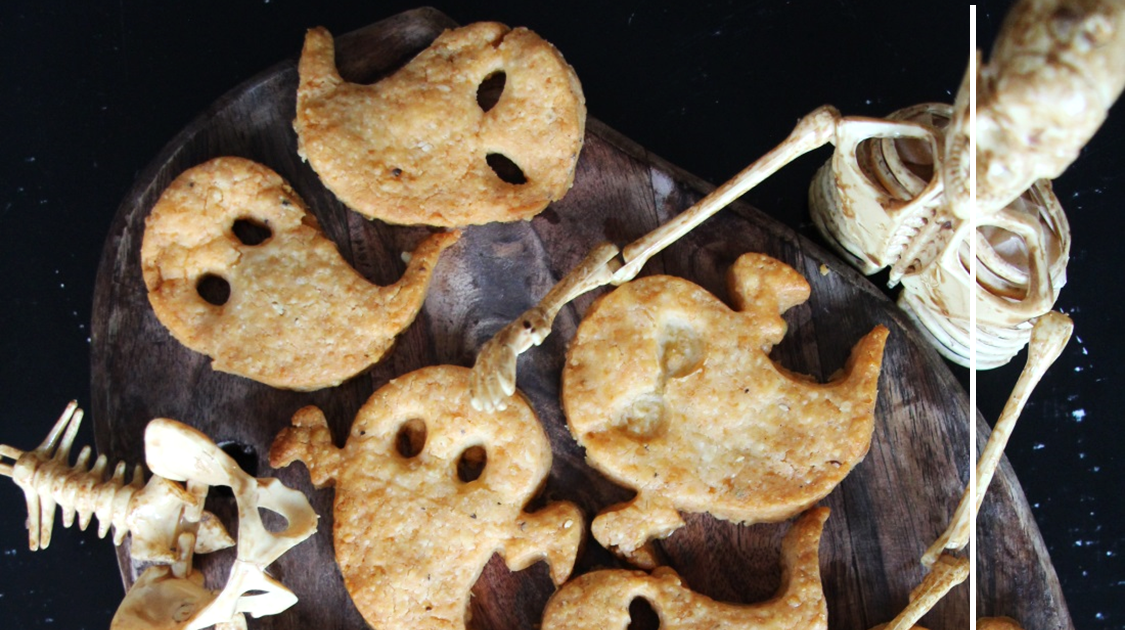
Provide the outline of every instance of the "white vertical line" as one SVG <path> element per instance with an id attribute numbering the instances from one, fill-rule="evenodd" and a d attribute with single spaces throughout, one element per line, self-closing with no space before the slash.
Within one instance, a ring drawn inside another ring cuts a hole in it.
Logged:
<path id="1" fill-rule="evenodd" d="M 976 482 L 977 436 L 976 431 L 977 397 L 977 264 L 976 159 L 976 105 L 977 75 L 976 68 L 977 34 L 976 5 L 969 5 L 970 23 L 969 49 L 970 57 L 969 71 L 968 174 L 970 200 L 969 205 L 969 236 L 970 240 L 969 257 L 970 288 L 969 305 L 969 449 L 969 505 L 976 505 Z M 970 565 L 969 588 L 969 627 L 975 628 L 977 618 L 978 566 L 977 521 L 974 513 L 969 526 L 969 561 Z"/>

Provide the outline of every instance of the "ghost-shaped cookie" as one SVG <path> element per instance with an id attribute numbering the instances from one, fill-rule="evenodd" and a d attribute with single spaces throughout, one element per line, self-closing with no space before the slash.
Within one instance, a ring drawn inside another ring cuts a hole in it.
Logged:
<path id="1" fill-rule="evenodd" d="M 315 486 L 335 485 L 334 546 L 346 587 L 362 616 L 374 629 L 463 630 L 471 589 L 494 552 L 500 554 L 512 570 L 521 570 L 539 560 L 547 559 L 554 584 L 561 584 L 571 573 L 584 530 L 582 515 L 574 504 L 554 501 L 533 514 L 523 509 L 543 484 L 551 466 L 551 449 L 546 435 L 529 405 L 520 397 L 502 413 L 475 412 L 470 403 L 468 368 L 438 365 L 409 373 L 380 388 L 358 412 L 343 450 L 334 447 L 324 415 L 315 407 L 304 408 L 293 417 L 293 426 L 280 432 L 270 451 L 270 464 L 276 468 L 299 460 L 305 463 Z"/>
<path id="2" fill-rule="evenodd" d="M 440 253 L 459 238 L 457 231 L 430 235 L 415 249 L 400 281 L 386 287 L 371 284 L 348 264 L 289 185 L 273 170 L 244 158 L 220 157 L 185 171 L 166 188 L 147 218 L 141 251 L 143 277 L 155 315 L 174 337 L 190 349 L 212 357 L 212 368 L 239 375 L 279 388 L 310 390 L 336 385 L 378 361 L 419 312 Z"/>
<path id="3" fill-rule="evenodd" d="M 827 605 L 820 578 L 818 546 L 823 526 L 829 512 L 827 508 L 814 508 L 795 522 L 783 540 L 781 549 L 782 583 L 776 595 L 767 601 L 744 605 L 717 602 L 704 595 L 691 591 L 671 568 L 659 567 L 652 574 L 631 570 L 603 570 L 585 574 L 569 582 L 551 597 L 545 609 L 542 630 L 625 630 L 630 627 L 630 606 L 634 599 L 641 598 L 648 602 L 659 618 L 659 628 L 666 630 L 756 629 L 789 630 L 824 630 L 827 626 Z"/>
<path id="4" fill-rule="evenodd" d="M 708 513 L 725 520 L 745 523 L 781 521 L 801 512 L 828 494 L 867 453 L 873 430 L 873 418 L 886 329 L 880 325 L 858 342 L 840 376 L 823 385 L 788 371 L 770 361 L 769 352 L 786 334 L 782 312 L 807 300 L 811 288 L 794 269 L 762 254 L 745 254 L 737 260 L 727 276 L 736 311 L 693 283 L 669 276 L 651 276 L 625 284 L 599 300 L 585 316 L 570 347 L 563 373 L 562 400 L 570 431 L 586 450 L 588 463 L 617 483 L 637 490 L 635 499 L 606 509 L 593 520 L 592 534 L 600 543 L 641 566 L 653 565 L 648 540 L 665 537 L 684 524 L 679 512 Z"/>
<path id="5" fill-rule="evenodd" d="M 574 71 L 553 46 L 526 28 L 511 29 L 498 23 L 478 23 L 444 32 L 427 48 L 395 73 L 371 85 L 347 83 L 336 70 L 333 37 L 322 27 L 308 31 L 300 61 L 295 122 L 299 152 L 338 198 L 360 214 L 392 223 L 460 226 L 530 218 L 570 190 L 583 140 L 586 111 L 581 87 Z"/>

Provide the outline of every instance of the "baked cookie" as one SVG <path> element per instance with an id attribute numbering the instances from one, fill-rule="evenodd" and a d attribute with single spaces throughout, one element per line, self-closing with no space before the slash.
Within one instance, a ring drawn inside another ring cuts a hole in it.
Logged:
<path id="1" fill-rule="evenodd" d="M 784 336 L 787 327 L 780 314 L 809 298 L 810 286 L 794 269 L 762 254 L 745 254 L 736 261 L 728 276 L 736 311 L 691 282 L 667 276 L 651 276 L 625 284 L 599 300 L 585 316 L 570 347 L 563 373 L 562 401 L 571 432 L 586 451 L 588 462 L 615 482 L 638 491 L 634 500 L 605 509 L 593 522 L 593 535 L 600 543 L 644 567 L 652 563 L 645 541 L 666 536 L 683 524 L 679 511 L 706 512 L 725 520 L 748 523 L 781 521 L 801 512 L 829 493 L 866 454 L 872 434 L 878 379 L 887 330 L 880 326 L 858 342 L 841 375 L 824 385 L 779 367 L 767 355 Z"/>
<path id="2" fill-rule="evenodd" d="M 298 196 L 280 176 L 263 165 L 242 158 L 221 157 L 187 170 L 169 185 L 148 215 L 141 249 L 142 271 L 150 302 L 158 319 L 184 346 L 212 357 L 212 367 L 280 388 L 311 390 L 335 385 L 378 361 L 420 311 L 439 254 L 459 238 L 456 232 L 435 234 L 420 243 L 400 281 L 384 288 L 368 282 L 345 262 L 332 242 L 324 236 Z"/>
<path id="3" fill-rule="evenodd" d="M 333 37 L 323 28 L 313 28 L 307 34 L 299 65 L 295 127 L 299 151 L 333 193 L 359 214 L 391 223 L 457 226 L 531 218 L 570 189 L 583 139 L 586 111 L 578 76 L 553 46 L 526 28 L 511 29 L 498 23 L 479 23 L 444 32 L 426 49 L 394 74 L 368 86 L 342 80 L 335 65 Z"/>
<path id="4" fill-rule="evenodd" d="M 630 626 L 630 604 L 637 597 L 647 600 L 660 619 L 659 628 L 670 630 L 751 629 L 769 628 L 774 629 L 810 630 L 827 628 L 827 605 L 820 578 L 818 546 L 824 522 L 829 512 L 827 508 L 815 508 L 800 518 L 785 536 L 781 546 L 782 583 L 777 594 L 765 602 L 747 605 L 721 603 L 689 590 L 671 568 L 661 566 L 650 575 L 641 571 L 619 570 L 603 570 L 585 574 L 569 582 L 553 595 L 545 608 L 542 630 L 624 630 Z"/>
<path id="5" fill-rule="evenodd" d="M 315 406 L 302 409 L 293 418 L 293 427 L 281 431 L 270 450 L 270 466 L 281 467 L 298 460 L 305 462 L 315 486 L 335 485 L 334 538 L 337 560 L 347 588 L 363 618 L 374 628 L 422 630 L 429 629 L 461 630 L 465 625 L 471 589 L 494 552 L 501 555 L 512 570 L 520 570 L 543 558 L 549 562 L 552 580 L 559 585 L 570 575 L 585 530 L 580 510 L 570 503 L 555 502 L 530 515 L 522 510 L 545 481 L 553 459 L 548 438 L 529 405 L 519 396 L 501 413 L 476 412 L 469 403 L 469 368 L 450 366 L 423 368 L 394 380 L 377 391 L 358 412 L 343 450 L 335 448 L 324 416 Z"/>

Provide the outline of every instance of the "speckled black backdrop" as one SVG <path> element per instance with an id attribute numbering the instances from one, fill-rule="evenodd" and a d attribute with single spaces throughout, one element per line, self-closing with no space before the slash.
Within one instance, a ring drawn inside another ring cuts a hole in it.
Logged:
<path id="1" fill-rule="evenodd" d="M 31 449 L 69 398 L 89 404 L 89 321 L 96 264 L 109 222 L 136 174 L 180 128 L 226 90 L 298 50 L 304 29 L 320 23 L 343 33 L 415 5 L 403 1 L 322 3 L 269 0 L 238 2 L 47 2 L 11 0 L 0 4 L 0 175 L 0 367 L 0 442 Z M 663 157 L 712 182 L 721 183 L 780 140 L 800 116 L 823 103 L 833 103 L 846 113 L 879 115 L 920 101 L 950 100 L 967 62 L 968 7 L 957 3 L 903 3 L 891 1 L 733 2 L 634 1 L 585 3 L 448 2 L 435 5 L 460 22 L 493 19 L 533 28 L 559 47 L 581 76 L 591 114 Z M 1125 110 L 1115 115 L 1057 187 L 1075 232 L 1069 283 L 1059 305 L 1077 321 L 1076 338 L 1031 402 L 1008 450 L 1050 548 L 1078 628 L 1125 628 L 1125 571 L 1121 556 L 1125 511 L 1116 491 L 1125 475 L 1118 428 L 1125 389 L 1120 324 L 1125 301 L 1115 295 L 1114 267 L 1125 261 L 1121 244 Z M 105 628 L 123 593 L 109 544 L 91 534 L 58 529 L 51 549 L 34 555 L 26 550 L 22 496 L 12 485 L 0 480 L 0 623 L 7 628 Z M 746 198 L 761 209 L 810 235 L 805 198 L 807 184 L 826 151 L 800 160 Z M 1017 365 L 980 376 L 981 410 L 994 419 L 1019 370 Z M 1007 2 L 979 2 L 980 38 L 987 43 Z"/>

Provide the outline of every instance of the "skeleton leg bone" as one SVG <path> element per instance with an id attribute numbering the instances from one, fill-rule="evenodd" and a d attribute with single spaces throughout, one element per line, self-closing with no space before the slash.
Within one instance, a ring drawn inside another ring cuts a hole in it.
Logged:
<path id="1" fill-rule="evenodd" d="M 472 404 L 475 409 L 488 411 L 505 409 L 505 399 L 514 394 L 516 365 L 519 354 L 540 343 L 549 334 L 552 321 L 562 306 L 588 291 L 609 284 L 619 285 L 636 277 L 647 261 L 733 201 L 800 156 L 833 141 L 840 113 L 830 106 L 822 106 L 801 119 L 785 140 L 734 177 L 673 219 L 625 247 L 622 254 L 623 263 L 613 260 L 618 250 L 608 243 L 599 246 L 553 288 L 541 303 L 504 328 L 483 346 L 474 366 L 471 385 Z"/>
<path id="2" fill-rule="evenodd" d="M 910 601 L 907 607 L 889 623 L 882 626 L 875 626 L 880 630 L 910 630 L 919 619 L 923 616 L 955 586 L 965 581 L 969 574 L 970 566 L 968 560 L 943 554 L 937 561 L 931 572 L 923 579 L 922 583 L 911 592 Z"/>
<path id="3" fill-rule="evenodd" d="M 931 566 L 945 549 L 961 550 L 968 544 L 970 524 L 979 510 L 1008 440 L 1023 408 L 1037 384 L 1059 356 L 1070 338 L 1073 330 L 1073 322 L 1065 315 L 1052 311 L 1038 318 L 1033 328 L 1029 345 L 1027 362 L 990 436 L 977 466 L 975 490 L 975 501 L 971 499 L 968 487 L 955 512 L 950 527 L 931 545 L 922 558 L 923 565 Z"/>

